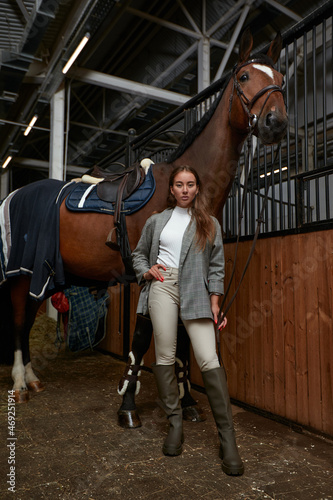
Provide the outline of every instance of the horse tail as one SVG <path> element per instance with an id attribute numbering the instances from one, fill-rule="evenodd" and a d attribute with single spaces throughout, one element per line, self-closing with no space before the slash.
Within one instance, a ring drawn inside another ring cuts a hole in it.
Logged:
<path id="1" fill-rule="evenodd" d="M 8 283 L 4 283 L 0 288 L 0 364 L 13 364 L 14 356 L 14 340 L 12 320 L 12 305 L 10 296 L 10 292 Z"/>

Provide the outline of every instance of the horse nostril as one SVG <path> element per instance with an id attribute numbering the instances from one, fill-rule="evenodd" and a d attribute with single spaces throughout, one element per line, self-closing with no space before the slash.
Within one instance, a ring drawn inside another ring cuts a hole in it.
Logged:
<path id="1" fill-rule="evenodd" d="M 272 122 L 274 121 L 273 114 L 271 113 L 267 113 L 265 123 L 266 121 L 266 126 L 268 127 L 272 126 L 273 123 Z"/>

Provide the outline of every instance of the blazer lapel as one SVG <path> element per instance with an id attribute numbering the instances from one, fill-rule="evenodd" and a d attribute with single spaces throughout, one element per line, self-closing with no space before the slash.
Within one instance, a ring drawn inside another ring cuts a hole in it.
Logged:
<path id="1" fill-rule="evenodd" d="M 181 251 L 179 264 L 180 268 L 182 266 L 187 254 L 195 236 L 196 230 L 196 225 L 195 220 L 192 220 L 190 224 L 188 225 L 186 229 L 183 237 Z"/>
<path id="2" fill-rule="evenodd" d="M 166 210 L 161 213 L 159 217 L 156 218 L 156 225 L 154 229 L 154 235 L 151 248 L 151 262 L 156 263 L 158 255 L 159 247 L 160 235 L 164 227 L 168 221 L 171 217 L 173 211 L 170 209 L 171 210 Z"/>

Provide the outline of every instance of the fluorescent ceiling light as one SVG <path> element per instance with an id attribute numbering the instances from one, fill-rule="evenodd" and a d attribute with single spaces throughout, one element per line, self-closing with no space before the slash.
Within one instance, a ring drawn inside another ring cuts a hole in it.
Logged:
<path id="1" fill-rule="evenodd" d="M 2 167 L 4 170 L 12 159 L 12 156 L 8 156 L 4 163 L 3 163 Z"/>
<path id="2" fill-rule="evenodd" d="M 30 132 L 32 128 L 36 121 L 37 121 L 38 117 L 37 115 L 34 115 L 30 122 L 28 126 L 25 130 L 24 132 L 24 136 L 27 136 Z"/>
<path id="3" fill-rule="evenodd" d="M 62 70 L 63 74 L 66 74 L 80 53 L 81 52 L 88 41 L 90 37 L 91 36 L 87 33 L 83 38 L 78 46 L 66 64 Z"/>
<path id="4" fill-rule="evenodd" d="M 260 178 L 264 178 L 266 176 L 272 175 L 271 174 L 270 170 L 269 172 L 265 173 L 267 174 L 262 174 L 261 173 Z M 284 167 L 282 167 L 281 171 L 284 171 L 288 169 L 288 167 L 286 166 Z M 280 171 L 280 169 L 276 169 L 275 171 L 274 169 L 274 174 L 279 173 Z"/>

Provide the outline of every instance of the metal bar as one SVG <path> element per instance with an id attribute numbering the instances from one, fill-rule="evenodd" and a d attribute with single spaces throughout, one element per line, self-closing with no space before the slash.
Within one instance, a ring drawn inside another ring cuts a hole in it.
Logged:
<path id="1" fill-rule="evenodd" d="M 290 172 L 291 168 L 290 153 L 290 129 L 288 126 L 286 143 L 287 157 L 287 187 L 288 209 L 288 228 L 291 228 L 293 225 L 292 208 L 291 203 L 291 193 Z M 286 97 L 287 109 L 289 109 L 289 86 L 290 82 L 289 77 L 289 47 L 287 44 L 285 47 L 285 65 L 286 71 L 285 75 L 286 83 L 285 93 Z"/>
<path id="2" fill-rule="evenodd" d="M 16 0 L 16 2 L 20 9 L 22 14 L 23 14 L 24 18 L 28 23 L 30 19 L 30 15 L 25 6 L 22 0 Z"/>
<path id="3" fill-rule="evenodd" d="M 253 153 L 252 142 L 251 140 L 251 145 L 249 155 L 250 153 L 250 162 L 251 168 L 250 172 L 251 178 L 251 184 L 250 200 L 251 204 L 250 209 L 250 229 L 252 235 L 253 233 L 254 235 L 256 226 L 255 223 L 256 218 L 255 215 L 255 205 L 254 184 L 254 172 L 253 157 Z"/>
<path id="4" fill-rule="evenodd" d="M 279 148 L 279 168 L 280 172 L 279 179 L 279 188 L 280 194 L 279 198 L 280 208 L 280 230 L 285 229 L 284 207 L 283 187 L 282 178 L 283 175 L 282 170 L 282 155 L 281 148 Z M 279 59 L 277 67 L 278 71 L 282 72 L 281 71 L 281 60 Z"/>
<path id="5" fill-rule="evenodd" d="M 323 69 L 323 142 L 324 164 L 326 167 L 327 163 L 327 119 L 325 111 L 327 109 L 326 80 L 326 60 L 327 56 L 326 45 L 326 34 L 327 28 L 326 23 L 326 19 L 323 20 L 322 30 L 323 64 L 322 63 Z M 325 177 L 325 199 L 326 219 L 328 220 L 330 217 L 330 206 L 329 183 L 329 177 L 327 174 Z"/>
<path id="6" fill-rule="evenodd" d="M 140 83 L 128 80 L 118 77 L 91 70 L 78 67 L 74 67 L 69 72 L 70 77 L 86 83 L 120 91 L 143 96 L 149 99 L 153 99 L 177 105 L 185 104 L 189 100 L 189 96 L 187 96 L 174 92 Z"/>
<path id="7" fill-rule="evenodd" d="M 258 143 L 256 148 L 257 166 L 257 170 L 256 168 L 257 174 L 257 218 L 258 220 L 260 215 L 261 209 L 261 205 L 260 186 L 260 159 L 259 150 L 259 146 Z M 262 231 L 262 226 L 261 224 L 260 231 Z"/>
<path id="8" fill-rule="evenodd" d="M 305 172 L 309 172 L 309 152 L 308 129 L 308 98 L 307 100 L 308 92 L 308 66 L 307 62 L 308 54 L 307 49 L 308 45 L 307 40 L 307 33 L 304 33 L 303 38 L 303 43 L 304 57 L 303 61 L 304 69 L 304 143 L 305 149 L 304 168 Z M 310 194 L 311 194 L 309 189 L 307 189 L 306 194 L 306 212 L 307 222 L 310 222 L 310 217 L 311 209 L 310 211 L 311 201 Z M 304 193 L 302 193 L 302 197 L 304 197 Z M 302 186 L 304 189 L 304 182 Z"/>
<path id="9" fill-rule="evenodd" d="M 265 173 L 264 182 L 265 192 L 267 192 L 268 177 L 267 174 L 267 154 L 266 147 L 264 147 L 264 175 Z M 265 215 L 265 232 L 268 232 L 269 230 L 269 203 L 266 203 L 265 210 L 264 209 Z"/>
<path id="10" fill-rule="evenodd" d="M 202 36 L 202 34 L 197 32 L 168 21 L 162 19 L 139 10 L 131 7 L 126 7 L 126 11 L 132 14 L 147 20 L 155 23 L 161 26 L 197 39 L 200 39 Z"/>
<path id="11" fill-rule="evenodd" d="M 83 108 L 85 112 L 89 115 L 96 124 L 98 126 L 99 126 L 99 122 L 96 119 L 94 115 L 82 101 L 75 91 L 73 90 L 72 89 L 72 93 L 75 98 Z"/>
<path id="12" fill-rule="evenodd" d="M 247 16 L 250 9 L 250 5 L 254 2 L 251 0 L 249 4 L 245 5 L 232 35 L 228 48 L 225 53 L 223 57 L 222 61 L 217 71 L 215 76 L 214 81 L 218 80 L 222 75 L 235 45 L 240 32 L 245 22 Z"/>
<path id="13" fill-rule="evenodd" d="M 280 228 L 278 229 L 282 230 L 285 229 L 284 213 L 283 200 L 283 190 L 282 175 L 283 177 L 282 168 L 282 162 L 281 149 L 280 147 L 279 154 L 279 171 L 280 169 L 279 178 L 279 208 L 280 224 Z"/>
<path id="14" fill-rule="evenodd" d="M 184 14 L 190 23 L 193 28 L 197 33 L 201 33 L 199 28 L 191 15 L 181 0 L 176 0 Z"/>
<path id="15" fill-rule="evenodd" d="M 16 122 L 5 119 L 0 118 L 0 123 L 9 124 L 17 126 L 22 126 L 20 127 L 26 128 L 28 125 L 28 123 L 26 123 Z M 33 128 L 33 130 L 39 130 L 49 132 L 51 128 L 47 128 L 34 125 Z"/>
<path id="16" fill-rule="evenodd" d="M 316 65 L 317 61 L 316 56 L 316 26 L 314 26 L 312 30 L 312 50 L 313 72 L 313 121 L 314 125 L 313 129 L 314 135 L 314 163 L 313 167 L 316 171 L 318 165 L 317 134 L 317 69 Z M 315 194 L 316 216 L 316 221 L 320 220 L 320 204 L 319 185 L 319 181 L 317 178 L 315 181 Z"/>
<path id="17" fill-rule="evenodd" d="M 296 173 L 298 173 L 299 165 L 298 144 L 298 114 L 297 105 L 298 101 L 297 84 L 298 83 L 297 72 L 296 68 L 295 67 L 294 76 L 294 118 L 295 140 L 295 169 Z M 298 60 L 297 59 L 297 41 L 298 40 L 294 39 L 293 47 L 294 57 L 294 61 Z"/>
<path id="18" fill-rule="evenodd" d="M 246 0 L 239 0 L 236 4 L 229 9 L 228 10 L 215 24 L 211 26 L 207 33 L 208 36 L 211 36 L 222 26 L 235 14 L 239 15 L 238 14 L 239 9 L 246 3 Z"/>
<path id="19" fill-rule="evenodd" d="M 302 17 L 297 14 L 293 11 L 284 6 L 280 3 L 279 3 L 274 0 L 265 0 L 265 1 L 277 10 L 281 12 L 297 22 L 301 21 L 304 19 Z"/>
<path id="20" fill-rule="evenodd" d="M 271 184 L 272 194 L 271 198 L 272 198 L 271 210 L 272 230 L 275 231 L 277 230 L 276 217 L 276 202 L 275 185 L 275 181 L 274 166 L 273 161 L 274 163 L 274 147 L 272 146 L 270 147 L 271 155 L 271 166 L 272 164 L 271 171 Z"/>
<path id="21" fill-rule="evenodd" d="M 210 83 L 210 42 L 207 37 L 203 37 L 198 46 L 198 75 L 197 82 L 198 89 L 197 87 L 198 92 L 202 91 L 203 89 L 208 87 Z"/>
<path id="22" fill-rule="evenodd" d="M 298 228 L 302 227 L 302 226 L 304 222 L 304 183 L 302 178 L 297 178 L 295 181 L 295 188 L 296 210 L 296 227 Z"/>
<path id="23" fill-rule="evenodd" d="M 323 69 L 323 145 L 324 161 L 324 165 L 328 164 L 327 163 L 327 119 L 325 111 L 327 103 L 326 92 L 326 55 L 327 57 L 326 48 L 326 19 L 324 19 L 322 26 L 322 33 L 323 63 L 322 65 Z"/>

